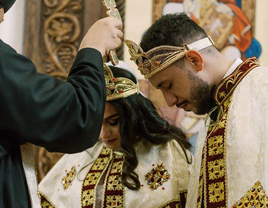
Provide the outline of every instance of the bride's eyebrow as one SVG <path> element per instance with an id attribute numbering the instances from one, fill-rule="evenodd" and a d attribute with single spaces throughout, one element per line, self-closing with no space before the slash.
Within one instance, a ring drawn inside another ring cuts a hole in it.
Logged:
<path id="1" fill-rule="evenodd" d="M 117 113 L 115 114 L 113 114 L 106 118 L 103 119 L 106 120 L 119 116 L 119 114 Z"/>

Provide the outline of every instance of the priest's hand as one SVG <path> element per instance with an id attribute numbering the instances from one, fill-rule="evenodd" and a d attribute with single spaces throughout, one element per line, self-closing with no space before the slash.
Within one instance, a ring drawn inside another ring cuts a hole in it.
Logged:
<path id="1" fill-rule="evenodd" d="M 121 38 L 122 40 L 123 35 L 122 28 L 122 21 L 114 17 L 106 17 L 95 22 L 84 37 L 80 45 L 79 50 L 90 47 L 99 50 L 102 55 L 102 57 L 106 56 L 109 52 L 111 50 L 118 48 L 122 43 Z"/>

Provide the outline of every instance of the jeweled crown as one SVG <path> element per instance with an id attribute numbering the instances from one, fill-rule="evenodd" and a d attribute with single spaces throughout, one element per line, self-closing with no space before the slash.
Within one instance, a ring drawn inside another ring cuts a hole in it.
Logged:
<path id="1" fill-rule="evenodd" d="M 109 101 L 113 100 L 127 97 L 136 93 L 138 93 L 138 86 L 131 80 L 125 77 L 119 77 L 115 78 L 110 68 L 105 63 L 103 67 L 104 69 L 104 74 L 106 85 L 107 101 Z"/>
<path id="2" fill-rule="evenodd" d="M 153 48 L 147 52 L 144 52 L 142 48 L 131 40 L 124 40 L 129 50 L 131 58 L 135 63 L 138 67 L 138 69 L 145 78 L 146 79 L 150 78 L 151 76 L 169 66 L 180 59 L 183 58 L 188 50 L 200 50 L 210 46 L 214 44 L 212 39 L 209 36 L 207 37 L 192 43 L 188 45 L 183 43 L 183 47 L 164 45 Z"/>

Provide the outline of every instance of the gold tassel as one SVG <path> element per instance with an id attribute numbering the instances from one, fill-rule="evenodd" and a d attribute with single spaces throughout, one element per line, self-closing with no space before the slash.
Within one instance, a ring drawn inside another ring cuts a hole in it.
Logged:
<path id="1" fill-rule="evenodd" d="M 217 105 L 217 106 L 214 107 L 210 110 L 205 119 L 205 123 L 206 127 L 209 127 L 207 128 L 211 129 L 217 125 L 223 113 L 222 108 L 219 108 L 221 107 Z M 210 116 L 211 116 L 214 111 L 217 111 L 218 110 L 217 118 L 216 121 L 215 121 L 212 123 L 213 120 L 210 121 L 209 125 L 207 125 L 207 121 Z"/>

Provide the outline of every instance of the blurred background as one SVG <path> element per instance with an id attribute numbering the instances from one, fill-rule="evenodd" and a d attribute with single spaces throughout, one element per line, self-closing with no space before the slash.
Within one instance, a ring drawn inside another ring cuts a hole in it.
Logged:
<path id="1" fill-rule="evenodd" d="M 268 0 L 114 0 L 121 15 L 124 26 L 124 39 L 130 39 L 139 44 L 142 37 L 151 24 L 163 15 L 170 13 L 185 12 L 200 25 L 204 28 L 214 41 L 216 46 L 222 53 L 230 58 L 235 58 L 239 57 L 243 60 L 252 56 L 256 56 L 261 65 L 268 67 L 268 31 L 265 20 L 268 19 Z M 65 81 L 75 56 L 80 42 L 83 36 L 91 25 L 97 20 L 106 16 L 106 9 L 100 0 L 18 0 L 5 16 L 4 22 L 0 26 L 0 38 L 17 50 L 17 52 L 23 54 L 32 60 L 40 73 L 45 73 Z M 190 141 L 193 145 L 192 151 L 194 154 L 194 147 L 199 129 L 204 120 L 205 116 L 198 116 L 190 112 L 185 112 L 180 109 L 167 107 L 162 94 L 151 86 L 136 69 L 136 65 L 131 61 L 126 46 L 123 44 L 117 51 L 118 58 L 126 62 L 134 69 L 139 80 L 141 91 L 156 104 L 159 108 L 161 115 L 171 123 L 181 127 L 187 134 Z M 59 153 L 48 153 L 44 148 L 36 147 L 35 151 L 39 178 L 39 182 L 55 163 L 63 155 Z M 109 61 L 108 57 L 103 61 Z"/>

